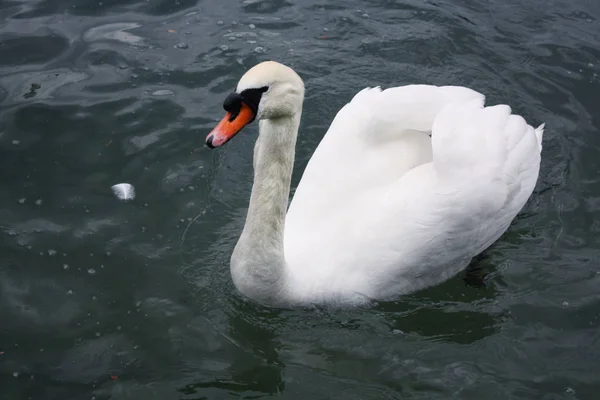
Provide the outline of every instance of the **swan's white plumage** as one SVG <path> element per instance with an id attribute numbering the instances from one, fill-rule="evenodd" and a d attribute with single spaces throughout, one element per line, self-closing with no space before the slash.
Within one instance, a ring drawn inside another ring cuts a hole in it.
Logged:
<path id="1" fill-rule="evenodd" d="M 363 296 L 376 299 L 387 299 L 444 281 L 464 268 L 472 258 L 498 239 L 531 195 L 538 177 L 543 126 L 534 129 L 520 116 L 512 115 L 509 106 L 484 107 L 484 96 L 468 88 L 411 85 L 382 91 L 378 88 L 362 90 L 340 111 L 306 167 L 287 214 L 284 238 L 284 251 L 286 262 L 286 295 L 296 302 L 344 299 Z"/>

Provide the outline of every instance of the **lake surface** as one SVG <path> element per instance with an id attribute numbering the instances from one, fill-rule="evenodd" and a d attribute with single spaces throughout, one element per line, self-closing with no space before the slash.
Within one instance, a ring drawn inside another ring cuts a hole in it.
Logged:
<path id="1" fill-rule="evenodd" d="M 594 0 L 443 0 L 439 1 L 207 0 L 3 0 L 0 9 L 0 399 L 150 399 L 173 400 L 279 397 L 289 399 L 597 399 L 600 384 L 600 3 Z M 257 133 L 256 123 L 221 150 L 203 148 L 205 136 L 223 115 L 222 102 L 248 68 L 268 58 L 290 65 L 304 78 L 307 90 L 294 175 L 294 185 L 336 113 L 362 87 L 380 85 L 386 87 L 415 83 L 466 85 L 488 95 L 488 104 L 508 103 L 532 124 L 547 123 L 540 177 L 534 195 L 509 230 L 487 253 L 479 268 L 486 285 L 466 284 L 466 275 L 392 303 L 342 310 L 324 308 L 268 309 L 243 299 L 234 289 L 229 272 L 229 257 L 243 224 L 252 181 L 252 147 Z M 111 186 L 124 181 L 134 185 L 138 194 L 134 202 L 121 202 L 112 195 Z"/>

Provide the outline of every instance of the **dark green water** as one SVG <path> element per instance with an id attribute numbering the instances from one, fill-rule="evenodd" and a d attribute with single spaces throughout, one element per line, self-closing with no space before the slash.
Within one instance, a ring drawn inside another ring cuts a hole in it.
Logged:
<path id="1" fill-rule="evenodd" d="M 600 3 L 594 0 L 501 0 L 382 1 L 264 0 L 224 1 L 168 0 L 2 0 L 0 10 L 0 399 L 211 399 L 277 397 L 292 399 L 596 399 L 600 390 L 600 148 Z M 465 286 L 463 276 L 396 302 L 351 310 L 307 309 L 268 310 L 242 299 L 231 284 L 227 261 L 241 229 L 250 189 L 256 124 L 218 152 L 201 148 L 206 134 L 222 116 L 221 102 L 247 68 L 265 59 L 275 59 L 294 67 L 305 80 L 307 91 L 294 183 L 338 109 L 364 86 L 418 83 L 465 85 L 487 94 L 489 103 L 508 103 L 532 124 L 547 123 L 541 172 L 537 188 L 525 209 L 482 264 L 488 287 Z M 124 204 L 111 195 L 111 185 L 129 181 L 138 189 L 136 201 Z"/>

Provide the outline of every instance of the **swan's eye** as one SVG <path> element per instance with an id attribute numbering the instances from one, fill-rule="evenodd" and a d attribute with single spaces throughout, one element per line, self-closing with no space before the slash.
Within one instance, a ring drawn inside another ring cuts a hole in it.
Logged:
<path id="1" fill-rule="evenodd" d="M 260 101 L 264 92 L 268 91 L 269 87 L 262 87 L 260 88 L 247 89 L 239 93 L 233 92 L 227 96 L 223 104 L 223 107 L 231 116 L 232 121 L 239 113 L 243 103 L 247 105 L 253 112 L 256 115 Z"/>
<path id="2" fill-rule="evenodd" d="M 266 87 L 247 89 L 240 93 L 243 102 L 249 106 L 254 112 L 256 115 L 262 96 L 262 94 L 269 90 L 269 86 L 264 86 Z"/>

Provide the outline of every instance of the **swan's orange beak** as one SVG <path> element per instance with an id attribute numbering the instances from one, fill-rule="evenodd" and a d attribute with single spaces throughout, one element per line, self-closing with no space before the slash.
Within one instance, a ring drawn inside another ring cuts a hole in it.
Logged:
<path id="1" fill-rule="evenodd" d="M 255 116 L 251 108 L 242 101 L 240 110 L 237 115 L 227 112 L 223 119 L 219 123 L 206 137 L 206 143 L 209 148 L 213 148 L 221 146 L 227 142 L 245 126 L 253 120 Z"/>

